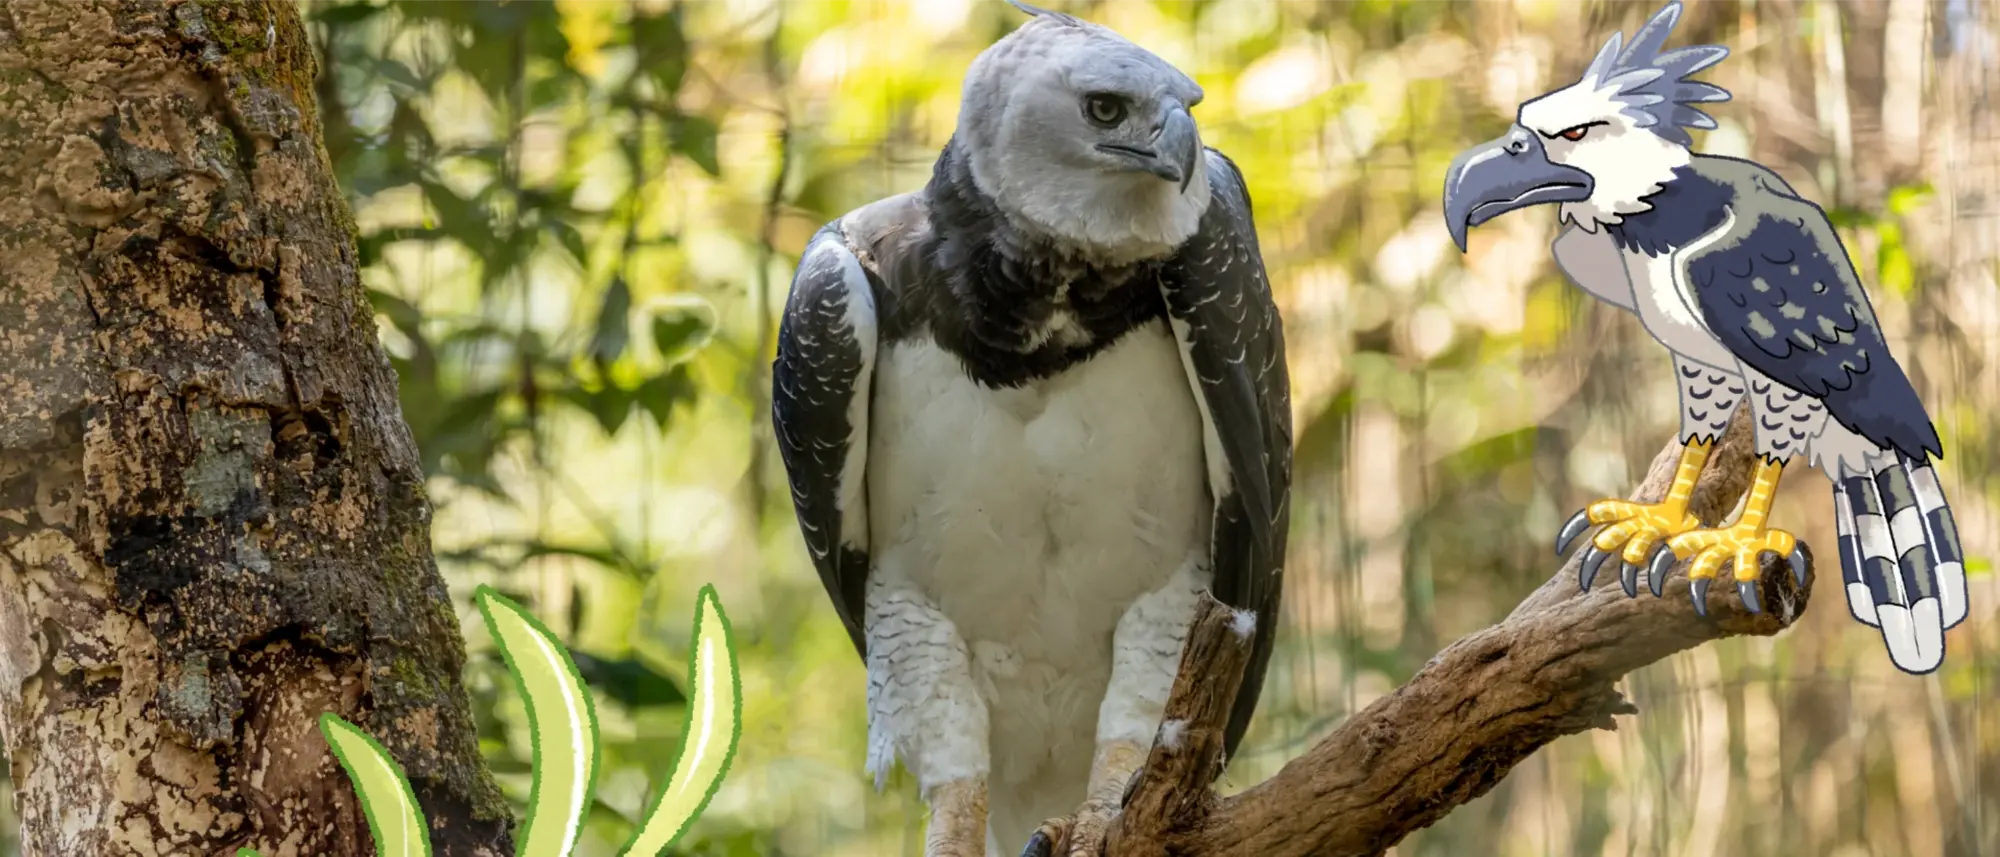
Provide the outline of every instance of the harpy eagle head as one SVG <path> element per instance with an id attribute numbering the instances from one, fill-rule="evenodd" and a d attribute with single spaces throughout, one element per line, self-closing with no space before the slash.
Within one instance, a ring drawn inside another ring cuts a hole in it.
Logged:
<path id="1" fill-rule="evenodd" d="M 1106 260 L 1130 260 L 1165 255 L 1195 233 L 1209 196 L 1202 142 L 1190 110 L 1204 98 L 1202 87 L 1166 61 L 1101 25 L 1009 0 L 1034 18 L 981 53 L 968 70 L 954 143 L 966 157 L 975 186 L 1017 224 Z"/>
<path id="2" fill-rule="evenodd" d="M 1454 242 L 1464 251 L 1467 230 L 1510 210 L 1546 203 L 1561 203 L 1561 217 L 1591 231 L 1652 207 L 1648 199 L 1674 178 L 1674 171 L 1690 162 L 1688 128 L 1714 129 L 1715 121 L 1692 105 L 1729 100 L 1730 94 L 1718 86 L 1685 79 L 1721 61 L 1729 53 L 1723 46 L 1701 45 L 1660 53 L 1679 17 L 1682 6 L 1671 2 L 1640 28 L 1626 47 L 1619 32 L 1609 38 L 1579 81 L 1522 103 L 1515 123 L 1505 135 L 1460 153 L 1447 173 L 1444 198 L 1445 217 Z"/>

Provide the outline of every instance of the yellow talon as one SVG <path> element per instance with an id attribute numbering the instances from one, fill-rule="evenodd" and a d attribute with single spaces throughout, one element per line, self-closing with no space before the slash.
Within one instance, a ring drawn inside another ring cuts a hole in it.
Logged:
<path id="1" fill-rule="evenodd" d="M 1624 562 L 1636 566 L 1641 566 L 1646 564 L 1654 546 L 1660 539 L 1659 534 L 1647 531 L 1642 531 L 1635 534 L 1625 545 L 1621 557 Z"/>
<path id="2" fill-rule="evenodd" d="M 1587 508 L 1588 520 L 1593 524 L 1604 524 L 1636 516 L 1643 507 L 1638 504 L 1620 500 L 1608 499 L 1590 504 Z"/>
<path id="3" fill-rule="evenodd" d="M 1742 514 L 1734 524 L 1724 528 L 1694 530 L 1670 537 L 1667 545 L 1680 559 L 1693 558 L 1688 577 L 1695 582 L 1696 609 L 1705 612 L 1702 600 L 1707 581 L 1716 577 L 1724 562 L 1732 562 L 1740 596 L 1746 607 L 1754 612 L 1761 609 L 1756 596 L 1756 585 L 1761 573 L 1760 556 L 1768 550 L 1792 561 L 1795 578 L 1803 579 L 1803 559 L 1794 554 L 1799 542 L 1792 533 L 1764 527 L 1784 465 L 1778 461 L 1766 459 L 1759 462 Z"/>
<path id="4" fill-rule="evenodd" d="M 1702 579 L 1715 578 L 1724 560 L 1728 558 L 1729 554 L 1723 551 L 1714 550 L 1705 548 L 1698 553 L 1689 569 L 1688 574 L 1691 579 Z"/>
<path id="5" fill-rule="evenodd" d="M 1620 545 L 1641 531 L 1641 524 L 1638 518 L 1617 523 L 1603 529 L 1594 537 L 1593 542 L 1599 549 L 1608 552 L 1617 551 Z"/>
<path id="6" fill-rule="evenodd" d="M 1587 590 L 1599 565 L 1612 554 L 1622 558 L 1621 580 L 1629 594 L 1634 594 L 1637 569 L 1648 565 L 1654 549 L 1664 540 L 1699 527 L 1701 523 L 1687 509 L 1696 481 L 1712 450 L 1713 441 L 1693 440 L 1684 447 L 1674 480 L 1660 504 L 1644 504 L 1615 499 L 1606 499 L 1589 504 L 1563 527 L 1557 538 L 1557 553 L 1563 555 L 1576 537 L 1591 526 L 1604 526 L 1590 541 L 1592 549 L 1580 571 L 1580 581 Z"/>

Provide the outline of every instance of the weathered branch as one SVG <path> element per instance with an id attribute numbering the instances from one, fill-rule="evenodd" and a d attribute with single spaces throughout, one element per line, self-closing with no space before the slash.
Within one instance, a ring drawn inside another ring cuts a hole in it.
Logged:
<path id="1" fill-rule="evenodd" d="M 1166 717 L 1202 719 L 1162 730 L 1180 741 L 1160 741 L 1132 790 L 1105 852 L 1116 857 L 1164 855 L 1375 855 L 1492 788 L 1512 767 L 1555 738 L 1596 728 L 1615 729 L 1614 716 L 1637 711 L 1613 686 L 1624 674 L 1675 653 L 1727 636 L 1775 634 L 1792 624 L 1805 608 L 1813 576 L 1809 567 L 1804 588 L 1795 583 L 1781 561 L 1767 555 L 1760 592 L 1766 613 L 1745 611 L 1730 587 L 1715 587 L 1705 619 L 1693 610 L 1681 565 L 1663 598 L 1627 598 L 1609 574 L 1589 593 L 1578 590 L 1575 556 L 1499 624 L 1466 637 L 1443 650 L 1401 688 L 1352 717 L 1272 778 L 1231 798 L 1215 798 L 1208 787 L 1215 770 L 1198 754 L 1212 752 L 1242 667 L 1222 609 L 1208 611 L 1192 633 Z M 1754 458 L 1749 420 L 1738 419 L 1719 443 L 1693 496 L 1692 511 L 1710 525 L 1729 513 L 1747 488 Z M 1656 502 L 1670 483 L 1680 446 L 1664 449 L 1632 500 Z"/>
<path id="2" fill-rule="evenodd" d="M 1145 765 L 1134 779 L 1124 801 L 1123 823 L 1113 828 L 1106 841 L 1109 853 L 1129 855 L 1164 854 L 1158 846 L 1172 835 L 1177 821 L 1206 814 L 1215 799 L 1208 787 L 1221 773 L 1224 766 L 1225 726 L 1251 655 L 1255 615 L 1229 609 L 1211 596 L 1205 596 L 1191 633 L 1163 716 L 1161 729 Z"/>

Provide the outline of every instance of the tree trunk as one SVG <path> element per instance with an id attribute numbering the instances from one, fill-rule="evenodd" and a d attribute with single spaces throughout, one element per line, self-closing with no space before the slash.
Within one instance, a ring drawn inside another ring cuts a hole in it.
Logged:
<path id="1" fill-rule="evenodd" d="M 0 703 L 25 855 L 232 854 L 240 846 L 275 855 L 368 855 L 373 847 L 352 791 L 315 726 L 319 714 L 332 710 L 375 735 L 407 770 L 441 855 L 511 855 L 508 809 L 479 757 L 460 673 L 465 657 L 455 615 L 430 553 L 424 479 L 359 279 L 352 221 L 334 184 L 319 136 L 312 50 L 291 2 L 0 3 Z"/>

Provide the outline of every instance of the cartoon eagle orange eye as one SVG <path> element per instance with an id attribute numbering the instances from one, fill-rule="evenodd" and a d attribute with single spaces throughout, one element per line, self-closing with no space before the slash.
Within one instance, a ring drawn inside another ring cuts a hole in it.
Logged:
<path id="1" fill-rule="evenodd" d="M 1559 132 L 1559 136 L 1570 141 L 1579 141 L 1585 137 L 1592 125 L 1587 124 L 1572 127 Z"/>

